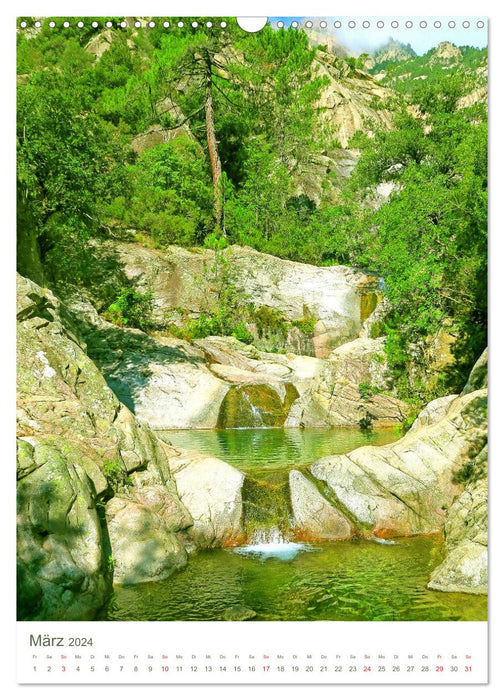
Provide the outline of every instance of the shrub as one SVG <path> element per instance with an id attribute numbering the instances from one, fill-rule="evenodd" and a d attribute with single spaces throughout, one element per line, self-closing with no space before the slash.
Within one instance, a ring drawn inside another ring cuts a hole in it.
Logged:
<path id="1" fill-rule="evenodd" d="M 118 460 L 105 460 L 102 469 L 103 475 L 105 476 L 108 485 L 112 490 L 115 493 L 120 485 L 124 483 L 125 479 L 125 473 L 123 465 Z"/>
<path id="2" fill-rule="evenodd" d="M 259 336 L 260 337 L 274 333 L 280 335 L 285 339 L 287 332 L 287 326 L 279 310 L 263 305 L 252 310 L 251 320 L 256 324 Z"/>
<path id="3" fill-rule="evenodd" d="M 152 299 L 152 294 L 150 291 L 144 294 L 130 288 L 122 288 L 119 297 L 107 309 L 103 315 L 105 319 L 119 326 L 126 326 L 138 328 L 145 331 L 151 327 Z"/>
<path id="4" fill-rule="evenodd" d="M 292 326 L 296 327 L 304 334 L 309 336 L 313 336 L 314 332 L 314 328 L 316 323 L 316 319 L 312 317 L 302 317 L 304 318 L 292 321 Z"/>
<path id="5" fill-rule="evenodd" d="M 367 411 L 366 410 L 366 415 L 361 418 L 358 422 L 358 424 L 361 430 L 363 430 L 367 431 L 372 429 L 372 424 L 375 417 Z"/>
<path id="6" fill-rule="evenodd" d="M 360 394 L 361 398 L 366 400 L 376 394 L 380 392 L 379 388 L 370 384 L 370 382 L 361 382 L 358 386 L 358 390 Z"/>

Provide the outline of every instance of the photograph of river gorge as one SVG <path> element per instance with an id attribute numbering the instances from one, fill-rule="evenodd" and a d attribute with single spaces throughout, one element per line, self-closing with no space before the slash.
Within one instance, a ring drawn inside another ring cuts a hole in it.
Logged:
<path id="1" fill-rule="evenodd" d="M 417 22 L 378 31 L 374 21 L 350 33 L 333 18 L 274 18 L 258 32 L 244 32 L 234 17 L 18 18 L 17 26 L 17 608 L 18 620 L 153 621 L 479 621 L 487 619 L 487 35 L 483 23 L 444 22 L 433 31 Z"/>

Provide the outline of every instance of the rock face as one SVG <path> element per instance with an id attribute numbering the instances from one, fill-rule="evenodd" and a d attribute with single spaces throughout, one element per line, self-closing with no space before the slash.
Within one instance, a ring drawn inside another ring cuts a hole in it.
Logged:
<path id="1" fill-rule="evenodd" d="M 467 486 L 464 492 L 454 503 L 449 510 L 444 528 L 447 552 L 445 560 L 432 572 L 428 587 L 435 590 L 462 592 L 477 594 L 487 593 L 488 579 L 488 560 L 487 547 L 488 543 L 487 526 L 488 503 L 487 460 L 487 451 L 485 447 L 475 460 L 478 478 Z"/>
<path id="2" fill-rule="evenodd" d="M 325 356 L 334 348 L 358 336 L 361 328 L 361 297 L 375 293 L 379 282 L 373 277 L 344 266 L 320 267 L 285 260 L 244 247 L 230 246 L 223 254 L 228 262 L 231 280 L 238 290 L 257 307 L 267 307 L 280 313 L 284 320 L 290 322 L 310 318 L 317 322 L 315 345 L 317 356 Z M 172 318 L 176 318 L 176 309 L 183 309 L 192 315 L 211 311 L 218 302 L 218 264 L 214 250 L 202 250 L 195 252 L 172 246 L 163 251 L 148 249 L 129 243 L 114 244 L 114 254 L 118 259 L 126 279 L 141 292 L 151 291 L 153 296 L 153 319 L 160 327 L 165 326 Z"/>
<path id="3" fill-rule="evenodd" d="M 421 411 L 412 425 L 409 432 L 410 436 L 415 431 L 434 424 L 445 417 L 450 407 L 457 398 L 457 395 L 448 395 L 450 396 L 441 397 L 432 401 Z"/>
<path id="4" fill-rule="evenodd" d="M 209 370 L 202 352 L 185 341 L 169 337 L 161 337 L 155 340 L 141 331 L 130 329 L 122 329 L 103 322 L 86 336 L 89 354 L 101 369 L 109 385 L 119 399 L 134 412 L 137 417 L 154 429 L 185 428 L 189 427 L 202 428 L 215 427 L 218 421 L 219 407 L 229 388 L 228 384 Z"/>
<path id="5" fill-rule="evenodd" d="M 474 366 L 471 372 L 467 382 L 463 390 L 463 394 L 469 393 L 475 390 L 488 387 L 488 351 L 486 348 Z"/>
<path id="6" fill-rule="evenodd" d="M 436 49 L 433 55 L 431 60 L 453 60 L 460 59 L 462 56 L 460 49 L 451 43 L 451 42 L 445 41 L 439 44 Z"/>
<path id="7" fill-rule="evenodd" d="M 92 308 L 87 308 L 84 332 L 87 343 L 87 352 L 99 367 L 116 396 L 152 429 L 159 430 L 182 428 L 224 428 L 282 426 L 293 402 L 307 387 L 324 365 L 324 361 L 315 358 L 262 352 L 231 337 L 208 337 L 192 343 L 159 334 L 154 338 L 138 330 L 118 327 L 103 321 Z M 83 310 L 81 305 L 78 311 L 82 319 Z"/>
<path id="8" fill-rule="evenodd" d="M 181 501 L 163 447 L 157 440 L 152 440 L 152 460 L 145 470 L 131 472 L 126 484 L 105 506 L 107 529 L 111 547 L 114 583 L 129 584 L 164 579 L 187 563 L 187 554 L 184 546 L 182 532 L 191 532 L 193 521 L 190 514 Z"/>
<path id="9" fill-rule="evenodd" d="M 242 488 L 245 477 L 241 472 L 219 459 L 209 456 L 201 455 L 196 452 L 166 446 L 165 448 L 170 460 L 170 467 L 177 485 L 179 496 L 191 515 L 194 524 L 189 533 L 190 541 L 200 548 L 210 548 L 241 543 L 244 538 L 242 523 Z"/>
<path id="10" fill-rule="evenodd" d="M 315 484 L 310 481 L 300 472 L 296 470 L 292 470 L 289 475 L 290 494 L 294 531 L 297 539 L 310 541 L 325 540 L 349 539 L 355 530 L 352 523 L 336 508 L 331 505 L 319 492 Z"/>
<path id="11" fill-rule="evenodd" d="M 376 63 L 381 63 L 387 61 L 400 61 L 409 59 L 416 56 L 415 52 L 411 47 L 391 38 L 390 38 L 384 46 L 376 50 L 373 55 Z"/>
<path id="12" fill-rule="evenodd" d="M 88 619 L 104 601 L 110 585 L 110 579 L 103 553 L 103 537 L 95 504 L 96 489 L 83 464 L 86 454 L 66 441 L 44 438 L 26 437 L 18 440 L 18 457 L 21 473 L 17 492 L 18 516 L 18 619 Z"/>
<path id="13" fill-rule="evenodd" d="M 486 439 L 486 421 L 487 391 L 482 389 L 455 399 L 441 420 L 409 432 L 400 440 L 390 445 L 382 446 L 362 447 L 346 455 L 323 458 L 311 466 L 311 473 L 330 487 L 336 502 L 340 502 L 346 514 L 362 532 L 381 537 L 395 537 L 437 532 L 443 528 L 446 511 L 463 490 L 453 477 L 468 464 L 475 449 L 481 449 Z"/>
<path id="14" fill-rule="evenodd" d="M 154 435 L 138 422 L 128 409 L 120 404 L 95 365 L 86 354 L 71 316 L 54 294 L 19 276 L 17 283 L 18 355 L 18 614 L 21 619 L 90 619 L 103 604 L 111 586 L 113 573 L 117 580 L 133 580 L 130 573 L 139 563 L 132 561 L 131 551 L 137 545 L 131 538 L 128 543 L 130 549 L 127 555 L 112 521 L 120 517 L 137 537 L 144 524 L 162 521 L 163 534 L 171 534 L 173 548 L 157 554 L 156 572 L 142 573 L 141 580 L 171 570 L 185 561 L 185 551 L 173 541 L 174 533 L 193 524 L 189 514 L 178 497 L 165 454 Z M 104 521 L 99 502 L 115 494 L 108 506 L 109 522 Z"/>
<path id="15" fill-rule="evenodd" d="M 403 402 L 391 395 L 382 393 L 392 388 L 392 382 L 388 374 L 384 350 L 384 339 L 359 338 L 340 347 L 332 352 L 322 372 L 314 378 L 305 392 L 293 404 L 285 424 L 288 427 L 358 426 L 388 427 L 404 420 L 407 414 L 407 407 Z"/>
<path id="16" fill-rule="evenodd" d="M 335 55 L 328 52 L 318 51 L 314 66 L 314 71 L 317 76 L 322 76 L 326 78 L 326 84 L 323 88 L 317 106 L 321 112 L 321 118 L 327 122 L 343 148 L 347 148 L 351 138 L 356 132 L 361 130 L 367 133 L 369 129 L 368 122 L 377 123 L 386 128 L 390 128 L 391 122 L 391 114 L 380 105 L 381 100 L 385 100 L 393 95 L 391 91 L 377 84 L 370 75 L 363 71 L 351 67 L 345 62 L 338 59 Z"/>
<path id="17" fill-rule="evenodd" d="M 486 593 L 488 584 L 488 557 L 487 552 L 488 536 L 487 532 L 488 508 L 488 454 L 486 444 L 480 450 L 474 459 L 465 465 L 457 474 L 458 479 L 464 486 L 464 491 L 451 507 L 448 512 L 444 529 L 447 553 L 446 559 L 433 571 L 428 587 L 436 590 L 472 593 Z M 488 381 L 487 362 L 487 349 L 477 361 L 463 390 L 462 397 L 487 392 Z"/>

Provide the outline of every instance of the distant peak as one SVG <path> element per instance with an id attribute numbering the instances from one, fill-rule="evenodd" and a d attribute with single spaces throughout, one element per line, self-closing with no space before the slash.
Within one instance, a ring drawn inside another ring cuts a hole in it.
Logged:
<path id="1" fill-rule="evenodd" d="M 460 58 L 462 55 L 460 49 L 450 42 L 449 41 L 446 41 L 439 43 L 434 52 L 432 58 L 437 59 L 445 59 Z"/>
<path id="2" fill-rule="evenodd" d="M 390 37 L 386 44 L 376 50 L 373 54 L 376 63 L 380 63 L 387 61 L 395 60 L 396 61 L 405 60 L 417 56 L 410 44 L 404 44 Z"/>

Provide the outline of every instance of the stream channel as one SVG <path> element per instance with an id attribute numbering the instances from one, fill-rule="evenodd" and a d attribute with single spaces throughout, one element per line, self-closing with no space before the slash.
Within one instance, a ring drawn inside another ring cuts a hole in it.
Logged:
<path id="1" fill-rule="evenodd" d="M 441 535 L 397 539 L 393 541 L 354 540 L 320 544 L 293 541 L 289 535 L 290 504 L 288 484 L 289 471 L 295 469 L 306 473 L 312 463 L 323 456 L 346 453 L 362 445 L 390 443 L 400 436 L 393 430 L 365 431 L 347 428 L 277 429 L 249 428 L 221 430 L 173 430 L 159 433 L 159 437 L 180 448 L 191 449 L 220 458 L 246 474 L 243 490 L 244 523 L 249 545 L 202 551 L 190 556 L 187 567 L 164 581 L 116 587 L 100 618 L 111 620 L 223 620 L 230 609 L 243 607 L 254 611 L 256 620 L 487 620 L 487 596 L 431 591 L 426 588 L 430 573 L 443 559 L 444 547 Z"/>

